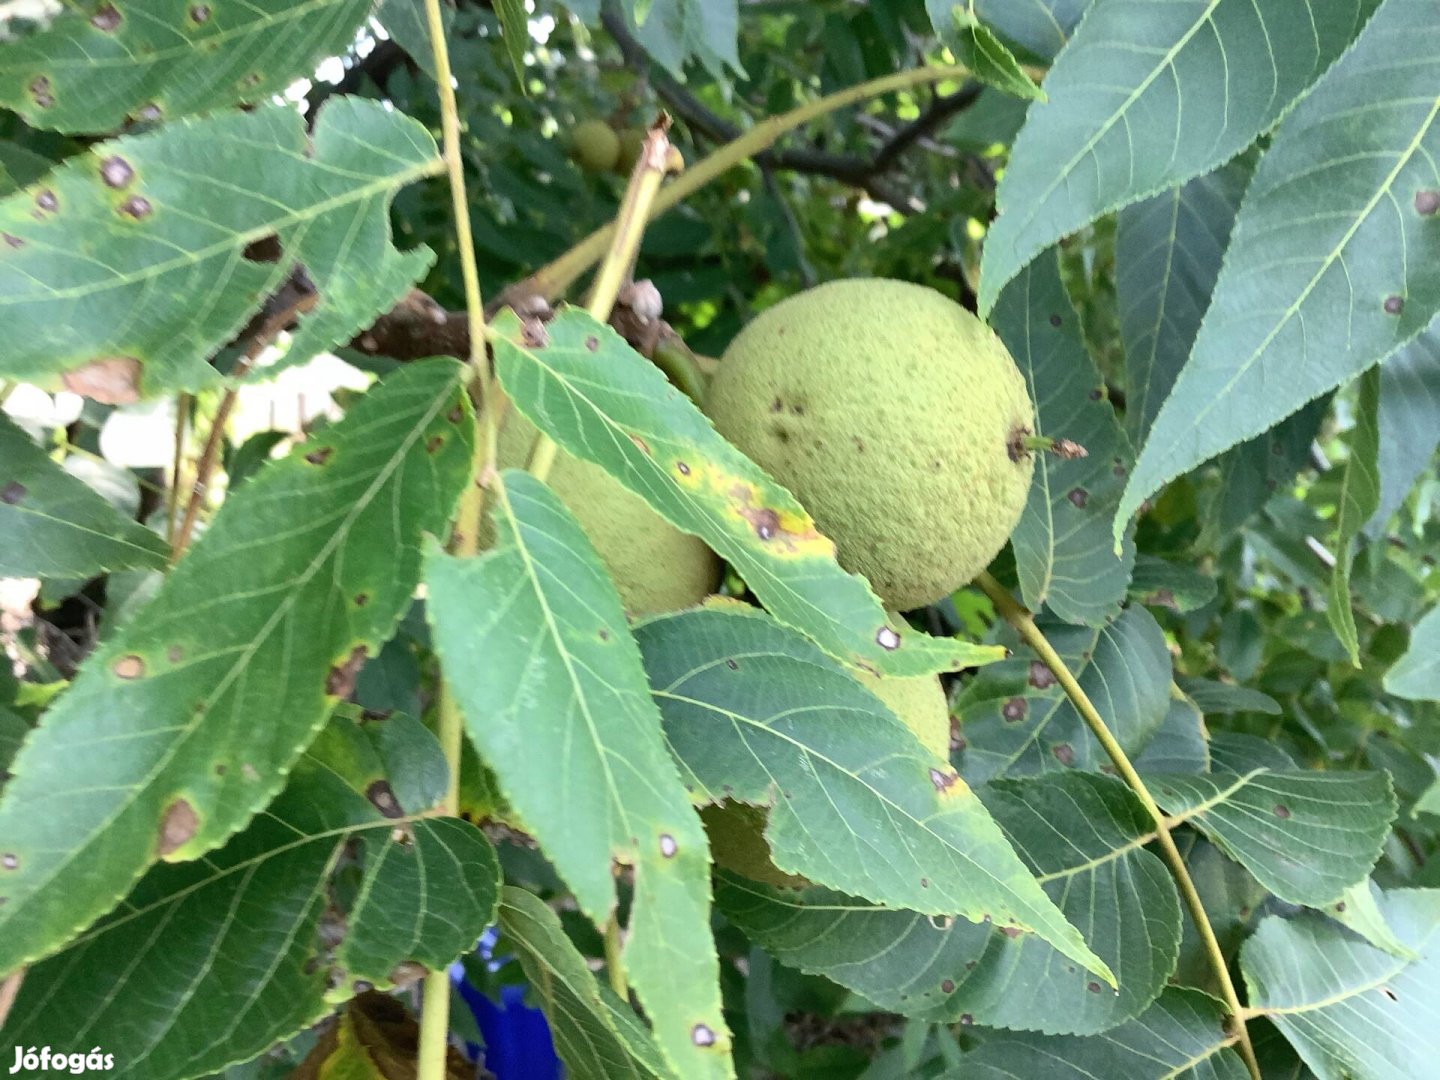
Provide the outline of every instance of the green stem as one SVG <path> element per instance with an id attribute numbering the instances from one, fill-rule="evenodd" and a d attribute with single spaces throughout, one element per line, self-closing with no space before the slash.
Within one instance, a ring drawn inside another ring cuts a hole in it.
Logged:
<path id="1" fill-rule="evenodd" d="M 483 386 L 476 423 L 478 438 L 470 477 L 463 492 L 450 547 L 459 556 L 477 553 L 484 492 L 479 486 L 484 463 L 495 443 L 492 388 L 486 360 L 485 321 L 461 158 L 459 117 L 439 0 L 425 0 L 427 26 L 434 60 L 442 123 L 442 154 L 449 183 L 470 336 L 468 379 L 472 387 Z M 443 969 L 428 972 L 423 984 L 416 1080 L 446 1080 L 449 1025 L 450 984 L 448 973 Z M 460 707 L 446 681 L 440 687 L 438 736 L 449 770 L 449 785 L 438 812 L 449 815 L 457 814 L 463 723 Z"/>
<path id="2" fill-rule="evenodd" d="M 605 927 L 604 940 L 604 951 L 608 976 L 611 987 L 624 1003 L 629 1001 L 628 984 L 621 957 L 621 946 L 618 913 L 611 916 Z"/>
<path id="3" fill-rule="evenodd" d="M 630 276 L 646 225 L 652 214 L 664 174 L 669 143 L 662 125 L 649 131 L 638 163 L 628 185 L 614 223 L 609 227 L 611 240 L 605 259 L 596 277 L 587 306 L 588 313 L 598 322 L 607 323 L 622 286 Z M 557 447 L 549 436 L 541 431 L 532 444 L 526 466 L 528 472 L 543 482 L 547 478 L 557 453 Z"/>
<path id="4" fill-rule="evenodd" d="M 766 150 L 788 132 L 831 112 L 882 94 L 949 79 L 960 80 L 970 73 L 964 66 L 931 66 L 898 73 L 860 83 L 756 124 L 753 128 L 711 153 L 660 191 L 646 217 L 658 217 L 731 168 Z M 602 227 L 515 287 L 516 295 L 537 294 L 551 300 L 562 293 L 609 249 L 619 225 L 618 221 Z"/>
<path id="5" fill-rule="evenodd" d="M 1035 623 L 1031 613 L 1015 601 L 1008 590 L 986 572 L 974 582 L 989 597 L 999 614 L 1010 624 L 1050 670 L 1156 826 L 1156 838 L 1192 920 L 1200 936 L 1226 1005 L 1228 1026 L 1253 1080 L 1262 1080 L 1246 1024 L 1247 1013 L 1240 1001 L 1222 950 L 1187 867 L 1171 833 L 1169 820 L 1159 807 L 1128 757 L 1067 665 Z"/>

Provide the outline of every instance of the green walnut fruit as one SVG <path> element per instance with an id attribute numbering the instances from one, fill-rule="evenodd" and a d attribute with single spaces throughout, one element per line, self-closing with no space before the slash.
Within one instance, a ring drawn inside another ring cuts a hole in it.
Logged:
<path id="1" fill-rule="evenodd" d="M 939 677 L 932 675 L 901 677 L 877 677 L 864 672 L 856 672 L 857 680 L 883 702 L 910 730 L 927 750 L 942 761 L 950 759 L 950 714 L 948 701 Z"/>
<path id="2" fill-rule="evenodd" d="M 599 467 L 580 460 L 560 450 L 545 481 L 574 514 L 614 580 L 625 610 L 633 615 L 672 611 L 698 604 L 718 586 L 721 570 L 717 556 L 699 539 L 677 529 Z M 499 469 L 524 467 L 537 429 L 512 407 L 508 408 L 498 444 L 497 462 Z"/>
<path id="3" fill-rule="evenodd" d="M 939 600 L 980 573 L 1006 543 L 1025 505 L 1034 463 L 1019 443 L 1035 424 L 1025 381 L 1003 344 L 981 320 L 932 289 L 893 280 L 855 279 L 831 282 L 798 294 L 765 311 L 737 336 L 725 354 L 707 392 L 707 409 L 720 432 L 795 494 L 835 544 L 840 564 L 867 577 L 887 606 L 907 611 Z"/>
<path id="4" fill-rule="evenodd" d="M 611 170 L 616 166 L 621 150 L 620 138 L 610 126 L 601 120 L 591 119 L 579 123 L 571 132 L 571 156 L 573 161 L 587 171 L 597 173 Z"/>

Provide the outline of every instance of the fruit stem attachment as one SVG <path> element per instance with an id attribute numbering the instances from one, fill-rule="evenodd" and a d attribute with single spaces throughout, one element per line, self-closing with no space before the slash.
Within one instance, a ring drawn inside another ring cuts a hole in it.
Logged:
<path id="1" fill-rule="evenodd" d="M 652 214 L 668 164 L 670 145 L 667 134 L 671 121 L 663 113 L 649 129 L 614 222 L 610 227 L 610 241 L 608 251 L 594 281 L 587 305 L 587 312 L 599 323 L 607 323 L 623 284 L 630 278 L 646 225 Z M 534 439 L 526 465 L 527 472 L 543 482 L 547 478 L 558 449 L 549 436 L 541 432 Z"/>
<path id="2" fill-rule="evenodd" d="M 495 381 L 490 375 L 486 352 L 485 320 L 461 158 L 459 115 L 439 0 L 425 0 L 427 30 L 433 55 L 441 115 L 442 155 L 449 183 L 470 338 L 467 381 L 473 399 L 480 388 L 476 420 L 477 436 L 470 476 L 462 494 L 449 548 L 457 555 L 468 556 L 476 554 L 485 495 L 479 481 L 496 444 Z M 451 986 L 447 969 L 427 971 L 423 982 L 416 1080 L 446 1080 Z M 449 772 L 448 786 L 436 812 L 452 816 L 457 813 L 463 722 L 458 703 L 442 675 L 438 711 L 438 736 Z"/>
<path id="3" fill-rule="evenodd" d="M 1202 942 L 1220 987 L 1227 1012 L 1226 1025 L 1253 1080 L 1262 1079 L 1246 1024 L 1247 1012 L 1240 1002 L 1222 950 L 1194 883 L 1169 828 L 1172 823 L 1161 810 L 1125 752 L 1078 681 L 1035 622 L 1032 615 L 1012 597 L 1011 593 L 986 571 L 974 581 L 994 605 L 999 614 L 1035 652 L 1057 680 L 1120 774 L 1155 823 L 1156 839 Z"/>
<path id="4" fill-rule="evenodd" d="M 929 83 L 963 79 L 971 73 L 966 67 L 957 66 L 929 66 L 892 74 L 852 86 L 760 122 L 739 137 L 713 151 L 662 190 L 647 212 L 648 219 L 659 216 L 733 167 L 770 148 L 780 137 L 828 113 L 882 94 Z M 560 295 L 608 250 L 621 223 L 619 217 L 615 222 L 602 227 L 507 291 L 517 296 L 537 295 L 550 300 Z"/>

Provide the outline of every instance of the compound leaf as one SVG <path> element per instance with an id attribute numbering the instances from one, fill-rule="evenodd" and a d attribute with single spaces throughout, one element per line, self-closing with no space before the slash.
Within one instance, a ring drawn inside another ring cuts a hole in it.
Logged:
<path id="1" fill-rule="evenodd" d="M 980 311 L 988 314 L 1006 284 L 1044 249 L 1105 213 L 1205 173 L 1239 153 L 1274 122 L 1347 47 L 1374 6 L 1374 0 L 1189 0 L 1160 4 L 1137 0 L 1096 0 L 1045 78 L 1048 102 L 1032 104 L 997 192 L 998 215 L 985 240 L 979 292 Z"/>
<path id="2" fill-rule="evenodd" d="M 1110 981 L 1110 972 L 1036 882 L 974 792 L 855 679 L 800 636 L 761 614 L 728 609 L 704 609 L 650 620 L 636 629 L 652 687 L 665 719 L 665 735 L 703 798 L 712 803 L 727 799 L 770 808 L 765 836 L 776 867 L 828 887 L 917 913 L 990 921 L 1010 931 L 1033 931 L 1063 955 Z"/>
<path id="3" fill-rule="evenodd" d="M 731 1077 L 729 1038 L 721 1015 L 718 962 L 710 931 L 709 853 L 704 833 L 664 743 L 659 712 L 649 694 L 641 661 L 614 587 L 579 524 L 551 491 L 525 472 L 504 471 L 493 516 L 497 537 L 494 547 L 480 558 L 454 558 L 433 545 L 426 558 L 425 576 L 436 648 L 465 718 L 468 734 L 508 800 L 571 889 L 581 910 L 599 927 L 616 915 L 615 861 L 634 867 L 634 892 L 622 959 L 668 1061 L 685 1077 Z"/>
<path id="4" fill-rule="evenodd" d="M 207 531 L 162 583 L 154 599 L 94 652 L 21 749 L 0 806 L 0 835 L 8 864 L 0 875 L 0 970 L 44 956 L 109 908 L 153 861 L 195 859 L 241 828 L 282 786 L 287 771 L 350 685 L 364 654 L 376 652 L 410 603 L 419 574 L 421 534 L 443 532 L 470 469 L 473 440 L 457 362 L 436 359 L 402 369 L 360 400 L 345 418 L 267 469 L 229 498 Z"/>
<path id="5" fill-rule="evenodd" d="M 155 132 L 108 141 L 66 162 L 38 184 L 0 201 L 0 320 L 8 327 L 7 347 L 0 355 L 0 378 L 55 383 L 111 403 L 208 385 L 218 378 L 206 360 L 241 329 L 261 303 L 302 262 L 320 298 L 296 330 L 285 362 L 300 362 L 361 330 L 397 300 L 433 261 L 428 248 L 401 253 L 391 245 L 388 205 L 397 188 L 437 171 L 435 142 L 420 124 L 375 102 L 340 96 L 325 103 L 309 136 L 302 116 L 291 107 L 273 106 L 169 125 Z M 273 236 L 283 252 L 277 262 L 260 263 L 244 257 L 251 244 Z"/>
<path id="6" fill-rule="evenodd" d="M 477 828 L 455 818 L 424 816 L 428 803 L 404 803 L 398 794 L 425 778 L 433 796 L 445 788 L 446 764 L 436 739 L 419 722 L 397 715 L 379 723 L 336 718 L 299 760 L 280 796 L 248 828 L 207 859 L 153 868 L 119 907 L 62 953 L 30 968 L 5 1030 L 33 1045 L 101 1045 L 116 1058 L 115 1077 L 172 1080 L 205 1075 L 249 1058 L 313 1023 L 367 983 L 384 988 L 409 981 L 424 969 L 444 967 L 473 943 L 493 917 L 500 878 L 497 855 Z M 359 878 L 352 899 L 342 911 L 333 910 L 332 877 L 340 867 Z"/>
<path id="7" fill-rule="evenodd" d="M 1426 0 L 1385 0 L 1356 42 L 1286 119 L 1257 168 L 1238 215 L 1225 262 L 1192 353 L 1156 420 L 1130 479 L 1115 526 L 1116 536 L 1144 498 L 1168 481 L 1231 446 L 1267 430 L 1314 398 L 1345 382 L 1420 334 L 1440 310 L 1440 233 L 1432 220 L 1440 204 L 1440 26 Z M 1286 2 L 1298 14 L 1309 5 Z"/>

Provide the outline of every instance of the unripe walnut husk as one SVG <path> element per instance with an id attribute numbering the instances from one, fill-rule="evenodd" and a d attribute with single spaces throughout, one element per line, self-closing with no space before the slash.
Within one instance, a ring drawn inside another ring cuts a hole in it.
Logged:
<path id="1" fill-rule="evenodd" d="M 621 151 L 620 138 L 609 125 L 599 119 L 590 119 L 577 124 L 571 133 L 571 157 L 579 166 L 587 171 L 597 173 L 614 169 L 619 159 Z"/>
<path id="2" fill-rule="evenodd" d="M 999 338 L 978 318 L 931 288 L 885 279 L 852 279 L 828 283 L 793 296 L 762 313 L 733 340 L 710 384 L 706 407 L 720 432 L 795 494 L 836 546 L 842 566 L 864 575 L 887 606 L 908 611 L 942 599 L 985 569 L 1010 536 L 1025 506 L 1034 460 L 1018 443 L 1035 425 L 1026 382 Z"/>

